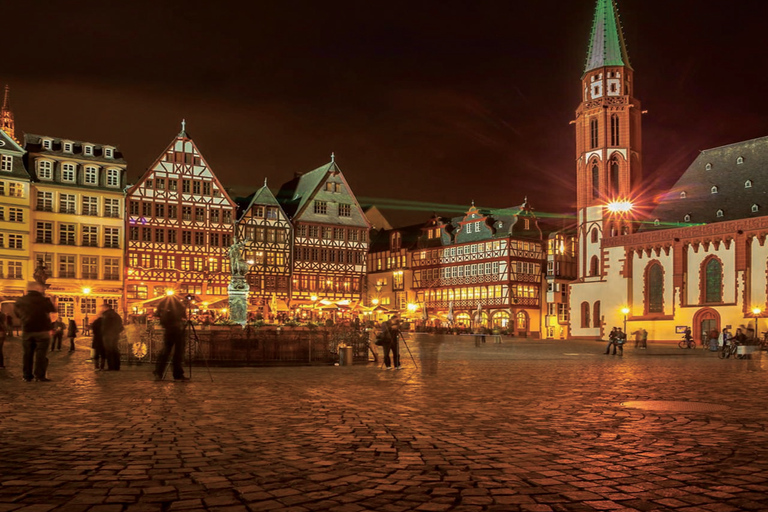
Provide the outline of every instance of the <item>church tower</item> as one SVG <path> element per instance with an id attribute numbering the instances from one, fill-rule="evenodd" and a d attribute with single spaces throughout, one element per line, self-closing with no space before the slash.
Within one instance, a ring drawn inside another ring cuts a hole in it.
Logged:
<path id="1" fill-rule="evenodd" d="M 600 248 L 603 237 L 627 234 L 632 231 L 631 212 L 626 210 L 633 200 L 635 188 L 641 177 L 641 104 L 634 96 L 633 70 L 629 61 L 615 0 L 597 0 L 584 73 L 581 80 L 581 102 L 576 111 L 577 193 L 579 251 L 579 277 L 588 280 L 599 279 L 602 274 Z M 624 204 L 623 211 L 614 211 L 607 204 Z"/>
<path id="2" fill-rule="evenodd" d="M 0 110 L 0 128 L 12 138 L 16 141 L 15 132 L 15 128 L 14 117 L 9 105 L 9 87 L 7 84 L 5 87 L 4 99 L 2 107 Z"/>

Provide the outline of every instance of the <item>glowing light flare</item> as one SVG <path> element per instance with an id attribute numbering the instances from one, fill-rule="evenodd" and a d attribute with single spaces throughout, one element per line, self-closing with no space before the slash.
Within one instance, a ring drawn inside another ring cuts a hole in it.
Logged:
<path id="1" fill-rule="evenodd" d="M 87 287 L 84 287 L 82 290 L 83 294 L 87 295 L 91 293 L 91 288 Z"/>
<path id="2" fill-rule="evenodd" d="M 606 208 L 610 213 L 619 214 L 625 214 L 631 212 L 633 209 L 633 203 L 629 201 L 623 201 L 619 200 L 617 201 L 613 201 L 606 204 Z"/>
<path id="3" fill-rule="evenodd" d="M 621 309 L 621 311 L 624 315 L 628 315 L 630 313 L 630 309 L 627 307 L 625 307 Z"/>
<path id="4" fill-rule="evenodd" d="M 752 309 L 752 313 L 756 316 L 761 314 L 762 312 L 762 310 L 758 307 L 756 307 Z"/>
<path id="5" fill-rule="evenodd" d="M 165 291 L 167 296 L 171 296 L 174 295 L 175 291 L 173 289 L 169 289 Z"/>

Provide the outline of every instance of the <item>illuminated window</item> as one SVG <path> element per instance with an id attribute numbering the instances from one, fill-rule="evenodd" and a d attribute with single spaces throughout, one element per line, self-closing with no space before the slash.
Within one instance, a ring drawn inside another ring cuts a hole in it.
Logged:
<path id="1" fill-rule="evenodd" d="M 316 201 L 318 200 L 314 201 L 313 210 L 315 214 L 327 214 L 327 202 L 325 201 Z"/>
<path id="2" fill-rule="evenodd" d="M 719 260 L 715 257 L 711 257 L 702 264 L 701 278 L 703 282 L 704 303 L 717 303 L 722 302 L 722 266 Z"/>
<path id="3" fill-rule="evenodd" d="M 37 161 L 37 175 L 39 179 L 46 180 L 53 180 L 53 162 L 45 160 Z"/>

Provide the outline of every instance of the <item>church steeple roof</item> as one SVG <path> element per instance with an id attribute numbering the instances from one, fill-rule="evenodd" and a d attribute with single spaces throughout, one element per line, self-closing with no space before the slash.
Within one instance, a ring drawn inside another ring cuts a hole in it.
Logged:
<path id="1" fill-rule="evenodd" d="M 615 0 L 597 0 L 591 34 L 589 42 L 589 48 L 584 73 L 606 66 L 625 66 L 632 69 L 629 60 Z"/>

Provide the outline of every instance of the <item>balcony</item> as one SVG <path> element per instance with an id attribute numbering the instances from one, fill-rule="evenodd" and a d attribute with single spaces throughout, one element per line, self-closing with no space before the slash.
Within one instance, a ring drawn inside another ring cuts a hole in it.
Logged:
<path id="1" fill-rule="evenodd" d="M 59 213 L 66 214 L 75 214 L 76 212 L 75 207 L 62 207 L 59 209 Z"/>
<path id="2" fill-rule="evenodd" d="M 103 279 L 113 281 L 111 280 L 117 281 L 121 280 L 120 279 L 120 275 L 116 273 L 112 274 L 113 273 L 105 273 Z"/>
<path id="3" fill-rule="evenodd" d="M 53 210 L 52 205 L 46 204 L 42 204 L 38 203 L 36 206 L 36 210 L 38 211 L 47 212 L 53 212 Z"/>
<path id="4" fill-rule="evenodd" d="M 89 279 L 94 280 L 98 279 L 98 273 L 89 273 L 83 272 L 81 278 L 84 279 Z"/>
<path id="5" fill-rule="evenodd" d="M 60 271 L 58 277 L 61 278 L 74 278 L 76 277 L 75 272 L 68 272 L 62 271 L 61 273 Z"/>

